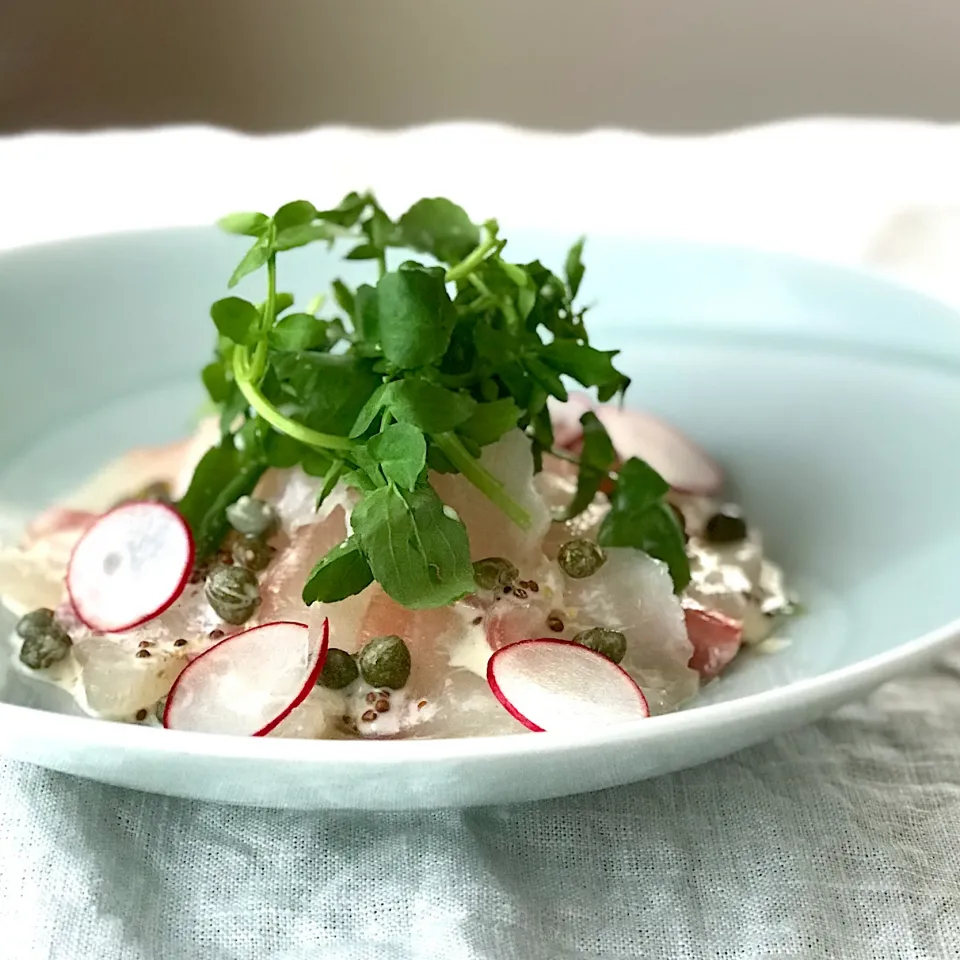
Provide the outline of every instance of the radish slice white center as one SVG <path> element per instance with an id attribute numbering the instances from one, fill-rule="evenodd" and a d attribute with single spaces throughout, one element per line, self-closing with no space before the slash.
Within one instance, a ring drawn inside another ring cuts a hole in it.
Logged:
<path id="1" fill-rule="evenodd" d="M 320 630 L 314 630 L 301 623 L 273 622 L 230 636 L 201 654 L 181 674 L 169 693 L 163 721 L 166 728 L 246 736 L 265 736 L 304 700 L 315 684 L 324 663 L 328 646 L 329 624 L 325 619 Z"/>
<path id="2" fill-rule="evenodd" d="M 507 711 L 531 730 L 557 732 L 581 731 L 649 717 L 649 709 L 644 695 L 629 674 L 601 654 L 573 642 L 546 638 L 523 640 L 503 647 L 492 655 L 488 662 L 487 677 L 491 690 Z"/>
<path id="3" fill-rule="evenodd" d="M 194 558 L 194 545 L 188 526 L 180 515 L 168 505 L 150 502 L 139 502 L 120 506 L 101 517 L 81 538 L 74 549 L 67 572 L 67 589 L 78 616 L 90 628 L 104 632 L 116 632 L 129 629 L 160 614 L 178 598 L 187 582 Z"/>

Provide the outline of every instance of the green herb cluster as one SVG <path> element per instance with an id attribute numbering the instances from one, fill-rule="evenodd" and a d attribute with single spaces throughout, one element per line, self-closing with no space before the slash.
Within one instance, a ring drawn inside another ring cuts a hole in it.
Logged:
<path id="1" fill-rule="evenodd" d="M 630 381 L 613 366 L 614 352 L 590 346 L 582 310 L 573 305 L 583 277 L 582 240 L 569 251 L 563 279 L 539 262 L 509 263 L 495 220 L 476 226 L 462 208 L 445 199 L 422 199 L 394 222 L 371 195 L 351 193 L 334 209 L 320 210 L 305 200 L 286 204 L 273 215 L 240 212 L 220 221 L 225 230 L 254 240 L 230 280 L 231 287 L 251 272 L 266 270 L 266 296 L 261 304 L 230 296 L 213 304 L 210 313 L 219 334 L 215 359 L 203 369 L 203 382 L 221 414 L 222 441 L 203 458 L 179 507 L 194 531 L 200 557 L 214 553 L 226 533 L 226 507 L 252 490 L 266 468 L 299 466 L 321 480 L 318 505 L 341 480 L 361 491 L 349 539 L 319 560 L 302 593 L 306 603 L 336 601 L 359 592 L 376 579 L 396 601 L 410 608 L 439 607 L 475 590 L 467 531 L 444 507 L 429 481 L 429 471 L 459 472 L 522 528 L 531 519 L 479 461 L 481 449 L 516 427 L 528 433 L 537 466 L 554 445 L 547 398 L 567 399 L 565 378 L 594 389 L 602 402 L 623 393 Z M 600 534 L 603 544 L 635 546 L 668 562 L 678 590 L 689 578 L 682 535 L 663 499 L 667 484 L 645 464 L 631 460 L 616 472 L 613 446 L 595 415 L 584 415 L 585 439 L 573 514 L 585 508 L 607 477 L 615 482 L 611 511 Z M 372 260 L 377 275 L 355 289 L 335 280 L 329 310 L 316 301 L 305 311 L 295 310 L 293 297 L 278 290 L 277 261 L 281 252 L 316 242 L 346 248 L 345 260 Z M 398 249 L 427 256 L 417 260 L 396 257 Z"/>

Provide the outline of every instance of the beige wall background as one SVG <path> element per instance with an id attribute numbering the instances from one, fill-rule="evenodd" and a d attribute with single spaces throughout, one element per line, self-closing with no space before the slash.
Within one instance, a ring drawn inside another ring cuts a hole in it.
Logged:
<path id="1" fill-rule="evenodd" d="M 619 125 L 661 131 L 702 131 L 806 114 L 901 115 L 960 121 L 960 0 L 351 0 L 0 0 L 0 130 L 203 121 L 253 130 L 293 129 L 333 122 L 394 126 L 437 119 L 482 118 L 553 128 Z"/>

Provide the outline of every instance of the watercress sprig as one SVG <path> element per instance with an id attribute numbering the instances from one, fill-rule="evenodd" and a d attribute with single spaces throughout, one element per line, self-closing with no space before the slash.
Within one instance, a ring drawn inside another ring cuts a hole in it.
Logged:
<path id="1" fill-rule="evenodd" d="M 479 459 L 482 449 L 516 427 L 528 433 L 537 468 L 554 443 L 547 398 L 567 399 L 567 380 L 593 389 L 603 402 L 623 393 L 630 382 L 612 363 L 617 351 L 600 351 L 590 345 L 582 310 L 573 306 L 583 278 L 582 240 L 569 251 L 562 280 L 539 262 L 509 263 L 496 220 L 475 225 L 462 208 L 443 198 L 421 199 L 394 222 L 371 194 L 349 193 L 337 207 L 321 211 L 304 199 L 285 204 L 271 216 L 257 212 L 232 214 L 219 223 L 226 231 L 250 237 L 252 243 L 229 280 L 230 287 L 265 267 L 267 296 L 259 303 L 230 295 L 210 307 L 218 338 L 215 359 L 203 369 L 203 382 L 221 414 L 222 443 L 205 457 L 181 506 L 196 532 L 201 553 L 213 553 L 222 534 L 225 491 L 248 490 L 266 468 L 298 466 L 322 480 L 318 504 L 342 481 L 360 491 L 350 538 L 318 561 L 304 589 L 305 602 L 334 601 L 352 595 L 376 580 L 391 597 L 411 608 L 443 606 L 475 589 L 466 529 L 443 505 L 430 483 L 430 471 L 459 472 L 520 527 L 529 527 L 530 517 Z M 601 543 L 640 548 L 667 562 L 679 590 L 689 577 L 681 532 L 663 500 L 667 485 L 646 465 L 616 468 L 612 445 L 597 417 L 587 414 L 573 515 L 587 507 L 603 482 L 613 483 L 612 508 L 600 532 Z M 338 278 L 328 299 L 317 298 L 304 312 L 292 312 L 294 298 L 278 289 L 278 254 L 318 241 L 344 250 L 344 259 L 376 262 L 378 276 L 353 288 Z M 395 256 L 395 250 L 424 255 L 420 260 Z"/>

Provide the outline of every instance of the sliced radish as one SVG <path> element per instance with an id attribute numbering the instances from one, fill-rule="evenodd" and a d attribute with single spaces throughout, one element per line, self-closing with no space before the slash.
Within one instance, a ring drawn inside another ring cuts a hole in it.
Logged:
<path id="1" fill-rule="evenodd" d="M 103 632 L 119 632 L 132 628 L 157 616 L 174 603 L 186 585 L 194 561 L 194 543 L 185 520 L 172 508 L 162 503 L 136 502 L 117 507 L 100 518 L 80 539 L 73 550 L 67 572 L 67 589 L 78 616 L 91 629 Z"/>
<path id="2" fill-rule="evenodd" d="M 723 484 L 723 473 L 718 464 L 696 444 L 679 431 L 650 414 L 611 406 L 600 406 L 595 413 L 606 428 L 615 449 L 624 460 L 634 457 L 647 461 L 676 490 L 692 494 L 707 495 L 716 493 Z"/>
<path id="3" fill-rule="evenodd" d="M 304 701 L 314 686 L 325 662 L 329 639 L 329 621 L 325 619 L 320 630 L 310 629 L 306 624 L 282 621 L 258 626 L 224 639 L 193 660 L 180 675 L 169 694 L 163 717 L 164 726 L 170 729 L 257 737 L 266 735 Z"/>
<path id="4" fill-rule="evenodd" d="M 703 679 L 713 679 L 733 660 L 742 645 L 743 623 L 716 611 L 685 603 L 684 608 L 685 623 L 689 638 L 694 648 L 694 652 L 689 663 L 690 667 L 697 670 Z"/>
<path id="5" fill-rule="evenodd" d="M 531 730 L 539 732 L 577 731 L 649 717 L 648 704 L 641 690 L 627 672 L 599 653 L 573 642 L 550 638 L 521 640 L 501 648 L 490 657 L 487 667 L 487 679 L 492 692 L 509 713 Z"/>

